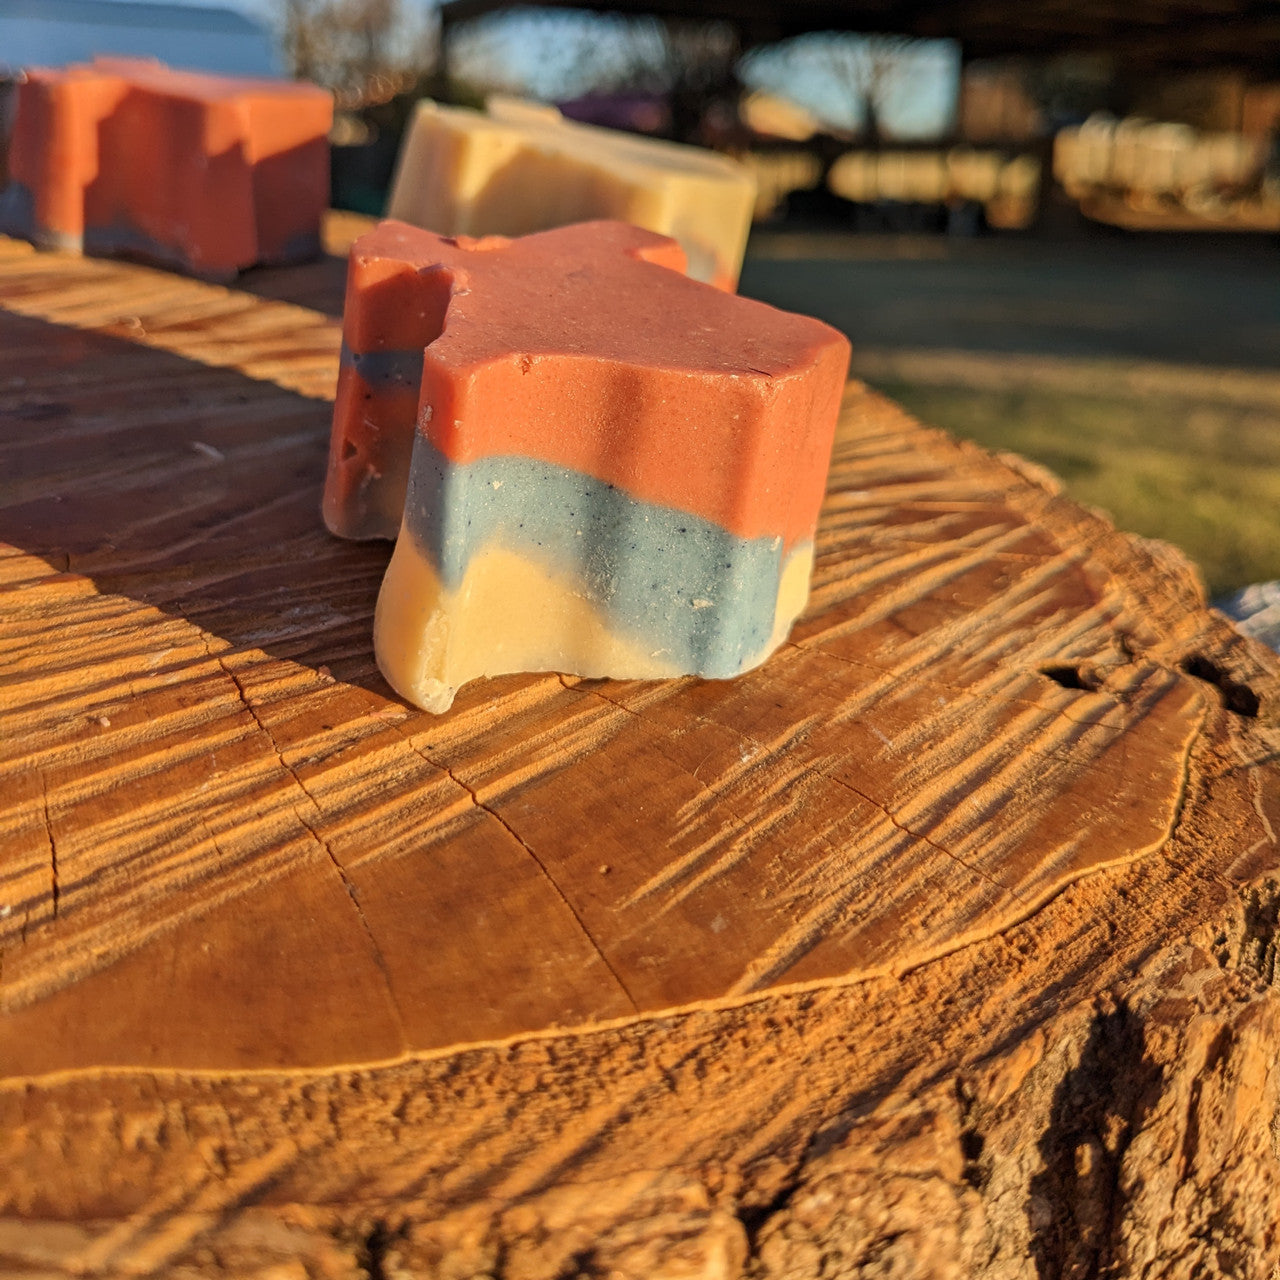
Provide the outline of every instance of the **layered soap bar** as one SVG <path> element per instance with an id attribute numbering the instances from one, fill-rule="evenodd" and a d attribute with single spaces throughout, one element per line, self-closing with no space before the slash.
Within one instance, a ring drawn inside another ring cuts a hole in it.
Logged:
<path id="1" fill-rule="evenodd" d="M 615 221 L 573 226 L 519 238 L 448 238 L 388 221 L 352 246 L 344 321 L 344 347 L 325 496 L 325 519 L 342 536 L 399 535 L 376 608 L 375 647 L 381 670 L 400 695 L 431 711 L 446 710 L 460 684 L 478 676 L 533 669 L 615 677 L 732 676 L 762 661 L 780 643 L 807 600 L 813 538 L 849 354 L 844 336 L 818 321 L 776 310 L 687 278 L 680 248 L 670 239 Z"/>
<path id="2" fill-rule="evenodd" d="M 329 199 L 328 135 L 332 116 L 331 96 L 312 85 L 175 71 L 150 60 L 100 59 L 89 65 L 28 72 L 20 88 L 10 155 L 10 181 L 0 198 L 0 228 L 52 249 L 138 256 L 209 278 L 226 279 L 252 264 L 297 261 L 319 253 L 321 217 Z"/>
<path id="3" fill-rule="evenodd" d="M 423 101 L 418 107 L 404 139 L 389 204 L 389 216 L 446 235 L 520 235 L 593 219 L 619 219 L 675 238 L 685 250 L 691 276 L 732 291 L 736 286 L 755 202 L 755 179 L 743 165 L 711 151 L 567 121 L 554 109 L 501 98 L 491 100 L 487 114 Z"/>

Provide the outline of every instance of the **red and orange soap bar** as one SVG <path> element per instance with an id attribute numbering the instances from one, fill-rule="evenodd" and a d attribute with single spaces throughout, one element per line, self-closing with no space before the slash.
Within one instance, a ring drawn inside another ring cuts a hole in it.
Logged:
<path id="1" fill-rule="evenodd" d="M 329 94 L 311 85 L 176 71 L 150 60 L 100 59 L 89 65 L 30 70 L 20 88 L 10 155 L 10 182 L 0 197 L 0 227 L 46 248 L 141 257 L 208 278 L 227 279 L 249 265 L 302 260 L 319 252 L 321 218 L 329 199 L 328 137 L 333 105 Z"/>
<path id="2" fill-rule="evenodd" d="M 450 238 L 387 221 L 352 246 L 344 322 L 344 345 L 324 506 L 330 529 L 347 537 L 399 536 L 378 603 L 374 642 L 382 671 L 403 697 L 430 710 L 445 710 L 461 684 L 477 676 L 536 669 L 625 678 L 734 675 L 761 662 L 782 640 L 807 599 L 814 533 L 849 354 L 845 337 L 817 320 L 786 313 L 687 278 L 680 246 L 666 237 L 615 221 L 581 224 L 518 238 Z"/>

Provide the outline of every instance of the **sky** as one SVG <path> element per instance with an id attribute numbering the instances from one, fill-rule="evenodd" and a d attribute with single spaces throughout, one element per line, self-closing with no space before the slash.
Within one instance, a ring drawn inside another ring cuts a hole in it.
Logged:
<path id="1" fill-rule="evenodd" d="M 607 72 L 611 64 L 610 51 L 622 42 L 610 35 L 610 20 L 561 12 L 532 18 L 517 13 L 462 36 L 457 66 L 464 74 L 483 66 L 496 71 L 513 88 L 547 99 L 572 97 L 591 86 L 583 76 L 584 69 L 597 66 Z M 858 54 L 833 54 L 833 40 L 820 35 L 804 37 L 750 56 L 740 67 L 740 76 L 749 87 L 768 90 L 799 103 L 832 126 L 855 129 L 860 123 L 859 94 L 850 82 L 856 78 Z M 880 112 L 888 133 L 902 138 L 928 137 L 948 129 L 955 106 L 959 77 L 958 47 L 947 41 L 917 41 L 897 59 L 885 79 Z M 279 21 L 283 0 L 168 0 L 173 3 L 209 4 L 238 9 L 274 27 Z M 436 7 L 435 0 L 401 0 L 403 6 L 418 15 Z M 859 38 L 837 37 L 847 51 Z"/>
<path id="2" fill-rule="evenodd" d="M 164 0 L 165 3 L 184 4 L 202 7 L 231 8 L 261 19 L 273 19 L 281 6 L 277 0 Z"/>
<path id="3" fill-rule="evenodd" d="M 880 120 L 892 136 L 905 139 L 934 137 L 952 125 L 959 85 L 960 61 L 958 44 L 947 40 L 919 40 L 899 49 L 874 38 L 817 33 L 750 54 L 738 73 L 750 87 L 774 92 L 805 107 L 830 126 L 855 130 L 864 123 L 862 86 L 877 61 L 883 78 L 877 95 Z"/>
<path id="4" fill-rule="evenodd" d="M 626 38 L 611 37 L 610 28 L 625 29 L 624 21 L 557 12 L 531 19 L 516 13 L 500 22 L 476 23 L 469 32 L 459 31 L 454 67 L 465 77 L 484 70 L 495 71 L 538 96 L 567 98 L 591 88 L 583 74 L 592 67 L 607 71 L 610 66 L 609 50 Z M 855 130 L 863 121 L 856 80 L 867 64 L 865 55 L 880 48 L 873 38 L 817 33 L 751 54 L 738 68 L 747 87 L 767 90 L 804 105 L 828 125 Z M 947 130 L 953 121 L 961 66 L 958 45 L 946 40 L 919 41 L 891 57 L 891 69 L 884 79 L 879 112 L 888 133 L 899 138 L 927 138 Z"/>

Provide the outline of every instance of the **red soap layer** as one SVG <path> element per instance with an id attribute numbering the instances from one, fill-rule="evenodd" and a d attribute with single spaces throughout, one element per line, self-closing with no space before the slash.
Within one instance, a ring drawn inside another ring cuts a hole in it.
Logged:
<path id="1" fill-rule="evenodd" d="M 811 536 L 825 485 L 831 442 L 849 357 L 848 342 L 831 327 L 691 280 L 669 267 L 684 265 L 680 248 L 667 238 L 620 223 L 598 222 L 561 228 L 513 240 L 449 238 L 387 221 L 352 247 L 344 325 L 346 346 L 356 354 L 425 348 L 419 426 L 442 454 L 461 464 L 487 455 L 516 454 L 542 459 L 617 485 L 639 499 L 691 511 L 743 537 L 782 536 L 787 544 Z M 357 397 L 339 395 L 334 456 L 372 446 Z M 377 448 L 387 449 L 391 433 L 385 413 L 379 417 Z"/>
<path id="2" fill-rule="evenodd" d="M 328 135 L 332 113 L 330 95 L 310 85 L 175 71 L 145 60 L 102 59 L 89 66 L 31 70 L 21 86 L 10 156 L 10 177 L 31 192 L 36 234 L 56 242 L 77 243 L 88 229 L 126 229 L 161 254 L 171 252 L 199 272 L 228 274 L 254 263 L 296 256 L 299 244 L 316 240 L 328 196 Z"/>

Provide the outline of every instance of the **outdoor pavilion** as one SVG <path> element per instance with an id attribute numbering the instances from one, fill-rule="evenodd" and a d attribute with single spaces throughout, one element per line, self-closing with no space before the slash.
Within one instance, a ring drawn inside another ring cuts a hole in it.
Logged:
<path id="1" fill-rule="evenodd" d="M 959 43 L 964 60 L 1018 56 L 1039 58 L 1070 53 L 1114 55 L 1126 69 L 1139 72 L 1230 68 L 1270 79 L 1280 61 L 1280 4 L 1275 0 L 839 0 L 535 0 L 447 0 L 442 6 L 442 48 L 447 58 L 448 37 L 456 24 L 502 10 L 517 7 L 566 8 L 672 19 L 727 22 L 737 30 L 743 50 L 810 32 L 830 30 L 953 39 Z"/>

